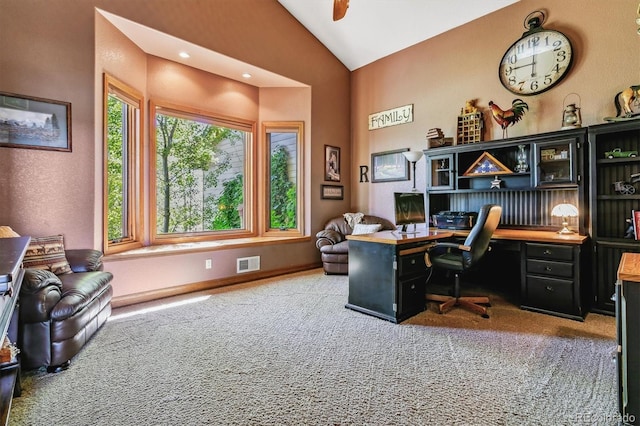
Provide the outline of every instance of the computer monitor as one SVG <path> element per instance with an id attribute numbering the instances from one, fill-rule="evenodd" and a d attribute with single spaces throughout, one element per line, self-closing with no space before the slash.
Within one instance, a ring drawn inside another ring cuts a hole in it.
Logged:
<path id="1" fill-rule="evenodd" d="M 420 192 L 414 192 L 402 193 L 396 192 L 394 196 L 395 222 L 396 226 L 402 226 L 400 233 L 408 233 L 407 229 L 407 225 L 412 224 L 414 225 L 414 234 L 416 231 L 416 224 L 421 223 L 426 223 L 425 204 L 425 200 L 424 193 Z"/>

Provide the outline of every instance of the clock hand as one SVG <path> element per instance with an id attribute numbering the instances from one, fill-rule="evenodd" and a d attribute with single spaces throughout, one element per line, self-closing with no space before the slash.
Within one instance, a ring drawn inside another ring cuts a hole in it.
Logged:
<path id="1" fill-rule="evenodd" d="M 532 70 L 531 77 L 534 78 L 535 78 L 537 74 L 536 71 L 536 54 L 534 54 L 532 58 Z"/>
<path id="2" fill-rule="evenodd" d="M 534 62 L 520 66 L 512 68 L 514 70 L 522 68 L 531 66 L 535 64 Z"/>

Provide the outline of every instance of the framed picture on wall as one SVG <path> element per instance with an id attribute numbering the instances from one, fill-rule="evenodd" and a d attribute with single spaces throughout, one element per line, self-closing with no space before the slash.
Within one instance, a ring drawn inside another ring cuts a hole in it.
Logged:
<path id="1" fill-rule="evenodd" d="M 325 180 L 327 181 L 340 182 L 340 148 L 332 146 L 325 145 Z"/>
<path id="2" fill-rule="evenodd" d="M 372 183 L 381 182 L 398 181 L 409 180 L 409 163 L 405 156 L 401 153 L 409 151 L 409 148 L 400 149 L 371 154 Z"/>
<path id="3" fill-rule="evenodd" d="M 0 146 L 61 151 L 71 152 L 71 103 L 0 92 Z"/>
<path id="4" fill-rule="evenodd" d="M 325 199 L 344 200 L 344 187 L 341 185 L 321 185 L 321 198 Z"/>

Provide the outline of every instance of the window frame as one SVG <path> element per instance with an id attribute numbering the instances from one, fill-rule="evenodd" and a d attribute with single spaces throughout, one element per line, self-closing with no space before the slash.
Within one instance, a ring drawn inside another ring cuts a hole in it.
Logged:
<path id="1" fill-rule="evenodd" d="M 264 195 L 262 202 L 264 206 L 263 211 L 263 231 L 261 235 L 271 237 L 299 237 L 304 236 L 304 184 L 305 180 L 304 153 L 305 142 L 304 139 L 304 121 L 264 121 L 262 124 L 262 139 L 264 147 L 264 155 L 262 155 L 264 175 L 264 179 L 261 179 L 260 193 Z M 271 181 L 271 169 L 270 171 L 271 158 L 270 133 L 296 133 L 297 137 L 296 144 L 296 216 L 296 227 L 288 229 L 271 228 L 271 213 L 270 209 L 271 205 L 270 199 L 271 193 L 270 183 Z"/>
<path id="2" fill-rule="evenodd" d="M 174 244 L 187 242 L 206 241 L 255 237 L 257 234 L 255 217 L 258 217 L 256 202 L 256 162 L 254 158 L 256 150 L 256 125 L 254 121 L 231 117 L 216 113 L 190 107 L 159 99 L 149 99 L 149 193 L 150 239 L 152 244 Z M 156 163 L 157 137 L 156 114 L 158 110 L 173 116 L 236 129 L 247 132 L 249 136 L 245 148 L 245 158 L 243 182 L 244 186 L 244 204 L 243 215 L 245 223 L 243 229 L 225 230 L 163 234 L 157 233 L 157 181 L 156 176 L 157 170 Z"/>
<path id="3" fill-rule="evenodd" d="M 145 103 L 143 94 L 120 80 L 104 72 L 103 77 L 103 250 L 105 254 L 111 254 L 142 247 L 144 198 L 143 193 L 143 148 L 144 134 L 143 121 L 145 113 L 144 107 Z M 126 202 L 127 232 L 128 236 L 117 241 L 110 241 L 108 236 L 109 224 L 108 218 L 109 208 L 109 188 L 108 171 L 109 155 L 108 132 L 108 99 L 111 94 L 115 95 L 120 101 L 132 107 L 126 116 L 129 123 L 126 134 L 126 173 L 128 177 L 125 192 L 127 198 Z"/>

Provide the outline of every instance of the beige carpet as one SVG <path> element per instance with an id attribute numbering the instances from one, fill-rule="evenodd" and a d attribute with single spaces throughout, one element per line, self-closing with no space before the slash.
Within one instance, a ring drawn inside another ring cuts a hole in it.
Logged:
<path id="1" fill-rule="evenodd" d="M 398 325 L 346 309 L 348 277 L 324 275 L 320 269 L 194 295 L 204 298 L 181 297 L 172 300 L 193 302 L 138 314 L 139 307 L 115 310 L 114 316 L 74 360 L 69 370 L 56 375 L 38 371 L 24 375 L 22 397 L 14 399 L 10 423 L 16 425 L 469 425 L 616 425 L 615 326 L 613 317 L 590 314 L 584 323 L 521 310 L 508 301 L 494 295 L 490 320 L 459 310 L 441 316 L 430 309 Z"/>

